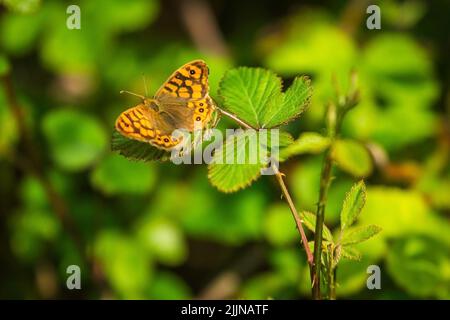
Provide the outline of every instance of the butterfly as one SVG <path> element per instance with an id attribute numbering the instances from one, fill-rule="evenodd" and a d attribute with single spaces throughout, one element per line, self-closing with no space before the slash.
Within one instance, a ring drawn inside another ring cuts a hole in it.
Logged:
<path id="1" fill-rule="evenodd" d="M 116 130 L 125 137 L 149 143 L 157 148 L 169 151 L 179 145 L 183 139 L 182 135 L 177 137 L 172 135 L 175 129 L 184 129 L 190 132 L 194 132 L 194 127 L 203 129 L 216 121 L 213 115 L 216 109 L 215 103 L 209 95 L 209 87 L 208 82 L 209 68 L 203 60 L 195 60 L 184 65 L 175 71 L 158 90 L 152 99 L 126 91 L 122 91 L 138 96 L 142 99 L 141 103 L 121 113 L 117 119 L 115 125 Z"/>

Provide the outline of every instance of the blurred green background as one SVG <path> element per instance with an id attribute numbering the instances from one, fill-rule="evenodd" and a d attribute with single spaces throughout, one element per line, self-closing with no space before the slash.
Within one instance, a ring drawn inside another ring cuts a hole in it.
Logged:
<path id="1" fill-rule="evenodd" d="M 208 183 L 206 166 L 177 166 L 170 163 L 132 162 L 110 151 L 110 141 L 115 119 L 122 111 L 138 102 L 134 97 L 118 95 L 122 89 L 145 93 L 141 74 L 146 76 L 150 93 L 154 93 L 173 70 L 192 59 L 204 58 L 210 68 L 211 95 L 216 97 L 219 82 L 225 71 L 234 66 L 261 66 L 277 72 L 288 86 L 295 75 L 306 74 L 311 77 L 314 90 L 311 106 L 302 118 L 287 127 L 294 137 L 305 131 L 324 132 L 323 112 L 333 96 L 332 75 L 345 84 L 351 69 L 359 72 L 362 103 L 344 121 L 343 136 L 359 140 L 369 148 L 375 165 L 366 179 L 369 194 L 360 223 L 381 225 L 383 233 L 361 245 L 362 261 L 343 261 L 338 268 L 337 298 L 356 299 L 450 299 L 450 270 L 449 59 L 449 1 L 377 1 L 381 9 L 381 30 L 366 29 L 368 1 L 292 1 L 120 0 L 76 1 L 2 0 L 0 4 L 0 233 L 0 298 L 51 298 L 177 299 L 192 298 L 294 299 L 311 297 L 309 274 L 292 218 L 273 177 L 264 177 L 250 187 L 234 194 L 222 194 Z M 322 159 L 319 154 L 292 158 L 282 167 L 298 208 L 315 211 Z M 326 214 L 327 226 L 336 226 L 342 199 L 356 178 L 336 170 Z M 66 289 L 66 268 L 75 263 L 82 270 L 82 291 Z M 366 289 L 366 267 L 372 264 L 382 267 L 382 290 Z M 67 6 L 74 3 L 81 7 L 81 30 L 66 29 Z M 220 128 L 236 126 L 223 118 Z"/>

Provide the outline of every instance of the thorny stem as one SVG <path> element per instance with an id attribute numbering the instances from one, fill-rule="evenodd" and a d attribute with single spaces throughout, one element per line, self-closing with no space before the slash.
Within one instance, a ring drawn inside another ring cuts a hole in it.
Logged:
<path id="1" fill-rule="evenodd" d="M 339 134 L 343 120 L 347 112 L 356 106 L 359 101 L 359 92 L 357 89 L 357 74 L 353 72 L 350 78 L 350 89 L 346 96 L 341 96 L 338 84 L 335 78 L 334 79 L 336 92 L 338 96 L 337 106 L 333 103 L 329 104 L 326 117 L 328 136 L 330 139 L 330 144 L 325 153 L 320 182 L 319 198 L 316 215 L 316 223 L 314 237 L 314 272 L 312 272 L 313 282 L 312 294 L 314 299 L 321 299 L 320 285 L 321 261 L 322 249 L 323 227 L 325 215 L 325 209 L 327 200 L 328 192 L 332 178 L 331 173 L 333 165 L 333 157 L 332 159 L 333 148 L 336 138 Z M 330 268 L 327 273 L 327 277 L 331 282 L 328 287 L 330 298 L 335 298 L 335 273 L 334 275 L 335 268 Z"/>
<path id="2" fill-rule="evenodd" d="M 291 211 L 301 237 L 302 243 L 306 253 L 308 265 L 312 268 L 313 266 L 313 256 L 311 252 L 309 247 L 307 238 L 304 231 L 302 224 L 302 220 L 301 220 L 293 202 L 290 195 L 288 190 L 283 180 L 283 174 L 276 169 L 275 168 L 276 172 L 275 176 L 278 182 Z"/>
<path id="3" fill-rule="evenodd" d="M 222 109 L 219 109 L 219 111 L 220 113 L 225 115 L 233 120 L 239 124 L 247 129 L 255 129 L 255 130 L 257 129 L 248 124 L 239 118 L 235 115 Z"/>
<path id="4" fill-rule="evenodd" d="M 307 261 L 312 273 L 313 267 L 313 256 L 309 247 L 307 238 L 304 231 L 302 221 L 294 204 L 291 197 L 287 187 L 284 182 L 283 178 L 283 174 L 279 171 L 277 167 L 273 166 L 272 167 L 274 170 L 277 181 L 287 202 L 292 214 L 296 224 L 299 233 L 301 238 L 301 241 L 307 256 Z M 220 108 L 220 112 L 235 121 L 239 124 L 247 129 L 256 129 L 246 123 L 235 115 L 221 109 Z"/>
<path id="5" fill-rule="evenodd" d="M 334 262 L 334 254 L 333 245 L 329 243 L 328 248 L 326 265 L 327 275 L 328 296 L 329 300 L 334 300 L 336 299 L 335 288 L 335 273 L 336 267 L 333 266 Z"/>
<path id="6" fill-rule="evenodd" d="M 331 152 L 331 147 L 326 152 L 321 176 L 320 185 L 319 199 L 316 216 L 315 236 L 314 245 L 314 269 L 313 276 L 314 274 L 312 293 L 314 299 L 321 299 L 320 286 L 321 258 L 322 248 L 322 238 L 323 226 L 325 214 L 325 209 L 327 198 L 327 196 L 331 178 L 332 161 Z"/>

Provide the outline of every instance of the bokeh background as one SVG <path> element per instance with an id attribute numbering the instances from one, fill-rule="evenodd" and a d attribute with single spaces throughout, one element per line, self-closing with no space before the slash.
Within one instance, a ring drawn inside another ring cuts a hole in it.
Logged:
<path id="1" fill-rule="evenodd" d="M 361 245 L 362 261 L 342 261 L 338 268 L 338 299 L 450 299 L 450 267 L 449 64 L 449 1 L 406 1 L 388 0 L 376 2 L 381 8 L 381 30 L 366 29 L 368 1 L 292 1 L 120 0 L 76 1 L 0 0 L 0 298 L 62 298 L 169 299 L 200 298 L 287 299 L 310 298 L 309 275 L 292 218 L 273 177 L 264 177 L 247 189 L 231 194 L 222 194 L 208 183 L 206 165 L 178 166 L 168 163 L 132 162 L 110 151 L 110 140 L 116 116 L 126 108 L 138 103 L 134 97 L 118 95 L 122 88 L 144 94 L 143 73 L 152 94 L 174 69 L 193 59 L 204 58 L 210 67 L 211 94 L 216 97 L 219 81 L 227 69 L 241 65 L 266 67 L 281 75 L 288 86 L 295 75 L 310 75 L 314 89 L 311 106 L 302 117 L 287 127 L 294 137 L 305 131 L 324 132 L 323 114 L 327 103 L 333 98 L 333 74 L 344 86 L 351 70 L 359 72 L 361 101 L 344 122 L 343 136 L 364 142 L 374 161 L 366 180 L 368 187 L 367 204 L 359 220 L 383 227 L 383 233 Z M 296 157 L 282 165 L 298 208 L 315 211 L 322 158 L 319 154 Z M 345 193 L 357 178 L 336 169 L 326 213 L 327 226 L 338 226 L 338 213 Z M 372 263 L 382 267 L 382 290 L 366 289 L 366 267 Z M 66 266 L 78 264 L 82 271 L 82 290 L 66 289 Z M 66 8 L 72 3 L 81 7 L 81 30 L 66 29 Z M 220 128 L 236 126 L 222 119 Z"/>

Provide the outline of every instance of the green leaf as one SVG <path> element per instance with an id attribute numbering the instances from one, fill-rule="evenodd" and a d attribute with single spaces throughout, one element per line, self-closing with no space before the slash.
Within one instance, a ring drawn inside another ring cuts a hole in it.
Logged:
<path id="1" fill-rule="evenodd" d="M 342 238 L 339 242 L 343 245 L 341 246 L 346 246 L 355 244 L 366 241 L 367 240 L 379 233 L 382 229 L 378 226 L 374 225 L 368 225 L 366 226 L 361 226 L 345 230 L 343 233 Z"/>
<path id="2" fill-rule="evenodd" d="M 105 131 L 98 121 L 90 116 L 73 110 L 59 110 L 48 113 L 43 120 L 43 131 L 49 145 L 52 157 L 59 166 L 67 170 L 74 171 L 82 170 L 94 163 L 106 148 L 107 138 Z"/>
<path id="3" fill-rule="evenodd" d="M 332 156 L 338 166 L 343 170 L 356 177 L 365 177 L 369 175 L 372 171 L 373 167 L 371 157 L 367 149 L 361 144 L 355 141 L 349 140 L 337 140 L 333 148 L 333 152 Z"/>
<path id="4" fill-rule="evenodd" d="M 364 183 L 362 180 L 357 183 L 353 185 L 351 189 L 346 195 L 340 215 L 341 225 L 341 231 L 351 226 L 355 222 L 361 211 L 364 206 L 366 197 L 366 188 Z"/>
<path id="5" fill-rule="evenodd" d="M 361 254 L 357 249 L 352 246 L 344 246 L 346 247 L 340 246 L 340 256 L 347 259 L 356 261 L 360 261 L 361 259 Z"/>
<path id="6" fill-rule="evenodd" d="M 233 113 L 246 122 L 256 128 L 260 128 L 264 127 L 264 111 L 267 107 L 269 103 L 273 103 L 275 99 L 279 99 L 281 93 L 282 83 L 280 78 L 272 72 L 259 68 L 240 67 L 236 69 L 232 69 L 226 72 L 220 83 L 219 93 L 224 99 L 224 109 Z"/>
<path id="7" fill-rule="evenodd" d="M 113 154 L 108 156 L 100 162 L 91 174 L 91 181 L 95 188 L 108 195 L 125 194 L 141 194 L 150 191 L 156 182 L 156 174 L 154 168 L 148 164 L 128 161 L 128 160 L 118 155 Z"/>
<path id="8" fill-rule="evenodd" d="M 259 68 L 253 68 L 241 67 L 236 69 L 232 69 L 226 72 L 220 84 L 219 94 L 223 97 L 224 101 L 223 108 L 228 111 L 236 115 L 254 128 L 269 128 L 277 126 L 287 122 L 300 115 L 308 104 L 312 92 L 309 79 L 305 77 L 297 78 L 284 95 L 281 91 L 282 87 L 281 79 L 273 72 Z"/>
<path id="9" fill-rule="evenodd" d="M 228 137 L 225 142 L 220 148 L 216 150 L 211 163 L 208 167 L 208 176 L 211 183 L 221 191 L 226 192 L 233 192 L 246 187 L 258 178 L 261 174 L 261 170 L 267 166 L 264 157 L 267 156 L 266 148 L 259 143 L 259 139 L 257 131 L 253 130 L 240 130 L 235 134 Z"/>
<path id="10" fill-rule="evenodd" d="M 303 219 L 303 223 L 310 231 L 315 232 L 316 219 L 316 215 L 313 213 L 306 211 L 302 211 L 300 214 L 302 221 Z M 323 225 L 323 237 L 327 240 L 331 242 L 333 242 L 333 237 L 330 230 L 328 229 L 326 225 Z"/>
<path id="11" fill-rule="evenodd" d="M 164 161 L 170 159 L 170 153 L 152 146 L 148 143 L 126 138 L 114 129 L 112 136 L 111 145 L 111 150 L 117 152 L 121 155 L 129 159 L 134 160 L 148 161 L 159 160 Z"/>
<path id="12" fill-rule="evenodd" d="M 294 141 L 293 137 L 287 132 L 283 131 L 278 131 L 278 136 L 274 135 L 274 131 L 278 129 L 267 130 L 267 141 L 268 139 L 267 146 L 270 147 L 274 147 L 278 146 L 279 148 L 286 147 L 293 143 Z M 276 137 L 279 139 L 276 142 L 275 139 L 272 143 L 271 139 Z"/>
<path id="13" fill-rule="evenodd" d="M 325 150 L 330 144 L 330 139 L 321 135 L 317 133 L 311 132 L 306 132 L 301 134 L 299 138 L 285 148 L 280 151 L 280 159 L 284 161 L 285 160 L 292 156 L 297 155 L 308 153 L 312 153 L 314 154 L 319 153 Z"/>
<path id="14" fill-rule="evenodd" d="M 282 99 L 280 99 L 281 104 L 277 103 L 276 105 L 273 100 L 268 106 L 269 108 L 265 110 L 263 123 L 263 127 L 272 128 L 291 121 L 299 116 L 306 108 L 309 104 L 312 93 L 312 89 L 309 78 L 305 76 L 295 78 L 292 84 L 285 93 L 281 95 Z"/>

